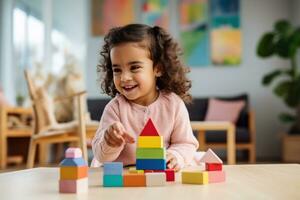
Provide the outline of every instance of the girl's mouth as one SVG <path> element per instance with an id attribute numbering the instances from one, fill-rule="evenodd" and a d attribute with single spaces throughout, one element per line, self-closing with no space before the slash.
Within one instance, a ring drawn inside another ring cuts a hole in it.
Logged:
<path id="1" fill-rule="evenodd" d="M 130 92 L 131 91 L 138 86 L 136 85 L 131 85 L 129 86 L 124 86 L 122 87 L 126 92 Z"/>

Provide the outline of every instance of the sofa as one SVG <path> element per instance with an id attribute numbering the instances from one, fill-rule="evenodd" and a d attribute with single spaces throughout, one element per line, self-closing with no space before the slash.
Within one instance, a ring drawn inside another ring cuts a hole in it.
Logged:
<path id="1" fill-rule="evenodd" d="M 249 102 L 249 98 L 247 94 L 241 94 L 236 96 L 224 97 L 212 97 L 217 99 L 227 101 L 231 101 L 244 100 L 245 104 L 239 115 L 237 122 L 235 125 L 236 129 L 236 146 L 237 150 L 246 150 L 249 152 L 248 161 L 251 163 L 255 163 L 256 159 L 255 136 L 255 125 L 254 112 L 250 109 Z M 208 104 L 210 97 L 194 97 L 191 104 L 186 105 L 190 116 L 190 121 L 204 121 L 208 108 Z M 205 136 L 205 149 L 210 148 L 226 148 L 226 131 L 206 131 Z M 109 101 L 111 99 L 88 99 L 87 103 L 89 111 L 93 120 L 100 120 L 102 114 L 105 106 Z"/>

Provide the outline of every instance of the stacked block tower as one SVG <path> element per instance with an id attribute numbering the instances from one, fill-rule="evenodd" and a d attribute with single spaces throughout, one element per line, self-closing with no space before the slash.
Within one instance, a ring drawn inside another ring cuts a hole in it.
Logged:
<path id="1" fill-rule="evenodd" d="M 205 163 L 205 170 L 186 170 L 182 171 L 181 175 L 182 179 L 182 183 L 193 184 L 204 184 L 213 183 L 224 182 L 225 180 L 225 171 L 222 171 L 222 167 L 223 163 L 221 159 L 210 149 L 208 149 L 206 153 L 204 155 L 200 160 L 200 162 Z"/>
<path id="2" fill-rule="evenodd" d="M 123 185 L 123 163 L 121 162 L 105 162 L 104 165 L 103 186 L 106 187 L 122 187 Z"/>
<path id="3" fill-rule="evenodd" d="M 136 152 L 136 169 L 139 170 L 165 170 L 166 168 L 166 150 L 163 146 L 163 137 L 159 135 L 151 119 L 149 119 L 147 123 L 138 138 L 138 140 Z"/>
<path id="4" fill-rule="evenodd" d="M 208 174 L 208 182 L 211 183 L 224 182 L 225 180 L 225 171 L 222 170 L 223 163 L 221 159 L 210 149 L 208 149 L 204 156 L 199 161 L 205 163 L 205 168 Z"/>
<path id="5" fill-rule="evenodd" d="M 65 158 L 60 164 L 60 170 L 59 191 L 61 193 L 83 193 L 88 191 L 88 168 L 87 164 L 83 158 L 82 157 L 82 152 L 80 148 L 68 148 L 65 153 Z"/>

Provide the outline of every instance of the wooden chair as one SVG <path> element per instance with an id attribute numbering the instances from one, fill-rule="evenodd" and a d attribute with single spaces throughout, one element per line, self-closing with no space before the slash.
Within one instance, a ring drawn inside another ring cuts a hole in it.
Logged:
<path id="1" fill-rule="evenodd" d="M 86 129 L 85 120 L 85 114 L 83 108 L 83 99 L 86 92 L 80 92 L 70 96 L 53 100 L 49 96 L 46 92 L 44 88 L 36 86 L 29 72 L 25 70 L 25 76 L 27 83 L 30 96 L 32 103 L 34 119 L 34 129 L 30 141 L 27 163 L 27 168 L 33 168 L 35 159 L 37 144 L 40 148 L 40 157 L 39 161 L 44 164 L 46 160 L 46 145 L 53 143 L 59 143 L 70 142 L 79 145 L 82 150 L 84 159 L 87 161 Z M 71 98 L 75 100 L 77 104 L 78 108 L 78 120 L 66 123 L 57 123 L 54 113 L 54 101 L 62 101 Z"/>

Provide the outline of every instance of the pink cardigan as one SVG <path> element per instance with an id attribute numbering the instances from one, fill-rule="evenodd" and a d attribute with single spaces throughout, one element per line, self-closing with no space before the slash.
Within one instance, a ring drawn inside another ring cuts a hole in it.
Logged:
<path id="1" fill-rule="evenodd" d="M 104 134 L 110 124 L 117 121 L 122 123 L 126 131 L 131 133 L 137 138 L 141 132 L 149 118 L 151 118 L 158 132 L 164 139 L 164 145 L 167 149 L 167 151 L 173 154 L 177 159 L 180 167 L 190 164 L 198 147 L 198 143 L 192 132 L 188 112 L 184 103 L 180 97 L 174 93 L 170 93 L 160 92 L 159 96 L 156 101 L 148 106 L 142 106 L 128 101 L 122 95 L 118 95 L 109 102 L 106 106 L 100 121 L 100 125 L 92 142 L 92 147 L 94 155 L 94 159 L 92 163 L 92 167 L 100 166 L 100 163 L 112 161 L 116 161 L 123 162 L 124 165 L 128 165 L 135 164 L 136 160 L 135 151 L 136 153 L 136 142 L 132 144 L 124 144 L 120 147 L 111 147 L 104 141 Z"/>

